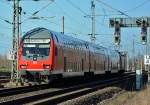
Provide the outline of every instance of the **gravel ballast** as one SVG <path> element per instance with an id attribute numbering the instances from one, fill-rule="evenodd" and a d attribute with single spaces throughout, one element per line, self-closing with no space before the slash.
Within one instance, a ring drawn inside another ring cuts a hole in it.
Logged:
<path id="1" fill-rule="evenodd" d="M 121 88 L 115 87 L 107 87 L 109 88 L 102 89 L 95 92 L 93 92 L 89 94 L 83 96 L 70 100 L 67 101 L 59 104 L 60 105 L 97 105 L 97 104 L 101 105 L 101 101 L 102 103 L 103 105 L 103 102 L 102 101 L 108 99 L 109 99 L 120 93 L 122 90 Z"/>

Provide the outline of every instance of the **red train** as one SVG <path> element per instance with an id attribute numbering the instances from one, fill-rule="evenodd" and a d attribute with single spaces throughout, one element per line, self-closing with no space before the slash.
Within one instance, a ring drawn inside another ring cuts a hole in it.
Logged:
<path id="1" fill-rule="evenodd" d="M 20 74 L 23 79 L 26 80 L 30 81 L 37 80 L 47 81 L 52 78 L 59 77 L 77 76 L 80 75 L 91 75 L 98 74 L 111 73 L 124 72 L 126 67 L 125 60 L 125 56 L 124 56 L 116 51 L 115 50 L 111 50 L 95 44 L 65 35 L 62 33 L 55 32 L 47 29 L 45 28 L 35 28 L 25 34 L 22 38 L 20 42 L 19 50 L 19 54 L 18 61 Z"/>

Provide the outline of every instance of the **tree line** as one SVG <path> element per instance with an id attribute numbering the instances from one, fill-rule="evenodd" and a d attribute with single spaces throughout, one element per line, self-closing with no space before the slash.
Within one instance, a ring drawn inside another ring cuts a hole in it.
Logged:
<path id="1" fill-rule="evenodd" d="M 10 62 L 7 58 L 7 55 L 4 55 L 0 54 L 0 71 L 10 71 L 11 69 L 11 60 Z"/>

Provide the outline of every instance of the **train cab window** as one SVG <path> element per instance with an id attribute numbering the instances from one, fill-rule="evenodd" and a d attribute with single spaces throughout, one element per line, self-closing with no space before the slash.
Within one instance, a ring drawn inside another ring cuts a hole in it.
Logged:
<path id="1" fill-rule="evenodd" d="M 34 60 L 32 59 L 36 60 L 35 59 L 39 60 L 40 58 L 40 60 L 43 59 L 47 59 L 50 54 L 50 46 L 51 48 L 50 43 L 50 39 L 24 39 L 22 47 L 22 53 L 23 59 L 25 59 Z"/>

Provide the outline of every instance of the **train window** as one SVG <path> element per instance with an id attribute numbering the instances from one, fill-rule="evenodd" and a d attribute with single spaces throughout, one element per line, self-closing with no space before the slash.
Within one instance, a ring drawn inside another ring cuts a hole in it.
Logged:
<path id="1" fill-rule="evenodd" d="M 58 54 L 58 50 L 56 46 L 55 48 L 55 56 L 59 55 Z"/>
<path id="2" fill-rule="evenodd" d="M 96 70 L 96 60 L 94 60 L 94 70 Z"/>
<path id="3" fill-rule="evenodd" d="M 67 49 L 68 47 L 68 45 L 66 41 L 65 46 Z"/>
<path id="4" fill-rule="evenodd" d="M 69 48 L 72 48 L 72 46 L 73 45 L 69 44 Z"/>
<path id="5" fill-rule="evenodd" d="M 67 45 L 67 48 L 71 47 L 69 46 L 71 45 Z"/>
<path id="6" fill-rule="evenodd" d="M 104 70 L 107 68 L 105 67 L 106 61 L 104 61 Z"/>
<path id="7" fill-rule="evenodd" d="M 83 72 L 84 68 L 84 60 L 82 58 L 82 65 L 81 63 L 82 67 L 81 66 Z"/>
<path id="8" fill-rule="evenodd" d="M 67 57 L 64 57 L 64 70 L 66 73 L 67 68 L 67 64 L 66 66 L 67 62 Z"/>
<path id="9" fill-rule="evenodd" d="M 76 71 L 76 63 L 74 61 L 74 71 Z"/>
<path id="10" fill-rule="evenodd" d="M 72 44 L 71 46 L 70 44 L 71 48 L 73 48 Z"/>
<path id="11" fill-rule="evenodd" d="M 28 59 L 29 58 L 33 58 L 33 55 L 37 55 L 37 59 L 45 59 L 49 56 L 50 52 L 50 44 L 48 43 L 39 43 L 41 44 L 37 43 L 39 44 L 35 43 L 24 43 L 22 49 L 22 56 L 26 57 Z"/>

